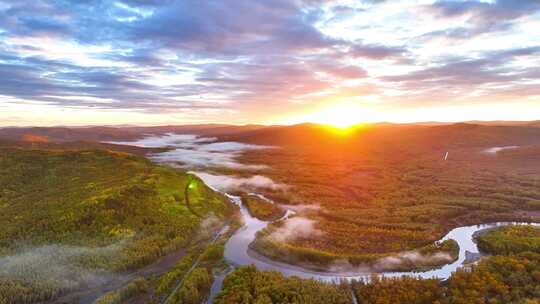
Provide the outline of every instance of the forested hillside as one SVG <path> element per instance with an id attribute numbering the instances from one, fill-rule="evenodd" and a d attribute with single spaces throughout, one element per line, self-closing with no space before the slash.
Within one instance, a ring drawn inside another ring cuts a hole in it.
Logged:
<path id="1" fill-rule="evenodd" d="M 85 151 L 31 150 L 4 147 L 0 152 L 0 223 L 0 265 L 0 303 L 29 302 L 51 299 L 67 292 L 98 281 L 106 281 L 119 272 L 131 271 L 153 262 L 162 256 L 189 246 L 204 225 L 205 232 L 217 231 L 233 211 L 226 199 L 208 188 L 197 179 L 174 169 L 154 165 L 144 158 L 123 153 L 94 150 Z M 184 189 L 190 178 L 192 182 L 190 189 L 190 210 L 185 204 Z"/>

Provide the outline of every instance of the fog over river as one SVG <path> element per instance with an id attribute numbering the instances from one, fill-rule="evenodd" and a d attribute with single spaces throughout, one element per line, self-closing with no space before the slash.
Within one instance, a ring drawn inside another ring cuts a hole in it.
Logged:
<path id="1" fill-rule="evenodd" d="M 266 228 L 269 223 L 252 217 L 242 204 L 240 198 L 226 193 L 232 190 L 243 190 L 247 192 L 254 192 L 256 188 L 279 189 L 287 186 L 278 184 L 266 177 L 259 175 L 255 171 L 266 168 L 264 165 L 245 165 L 238 162 L 236 158 L 245 150 L 271 149 L 275 147 L 246 144 L 233 142 L 217 142 L 215 138 L 207 138 L 190 135 L 167 134 L 159 136 L 151 136 L 135 142 L 121 142 L 125 144 L 146 147 L 167 147 L 172 149 L 166 152 L 153 154 L 149 157 L 155 161 L 189 169 L 211 187 L 226 194 L 230 201 L 240 207 L 241 214 L 245 224 L 233 234 L 225 245 L 225 258 L 232 266 L 237 266 L 255 264 L 259 270 L 267 270 L 278 271 L 287 276 L 295 276 L 326 281 L 333 281 L 357 279 L 362 280 L 368 280 L 373 273 L 358 267 L 340 268 L 340 272 L 316 272 L 298 266 L 270 260 L 255 253 L 249 247 L 258 232 Z M 513 224 L 528 224 L 520 222 L 500 222 L 488 224 L 459 227 L 447 233 L 439 242 L 447 240 L 455 240 L 460 247 L 458 259 L 437 269 L 418 272 L 383 272 L 377 274 L 388 277 L 411 276 L 423 278 L 431 278 L 446 279 L 455 271 L 465 263 L 468 255 L 479 256 L 479 251 L 473 237 L 475 233 L 489 228 Z M 239 177 L 214 174 L 210 171 L 212 167 L 225 167 L 253 173 L 251 177 Z M 213 296 L 219 292 L 225 273 L 216 278 L 212 291 Z M 295 211 L 289 209 L 285 216 L 277 221 L 290 221 L 294 218 Z M 514 148 L 516 147 L 497 147 L 485 152 L 490 153 L 496 153 L 501 150 Z"/>

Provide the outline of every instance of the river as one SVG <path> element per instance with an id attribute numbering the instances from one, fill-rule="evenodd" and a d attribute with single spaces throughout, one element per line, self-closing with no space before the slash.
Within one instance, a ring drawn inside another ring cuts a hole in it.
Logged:
<path id="1" fill-rule="evenodd" d="M 342 280 L 369 280 L 373 273 L 359 273 L 352 270 L 349 272 L 317 272 L 294 265 L 270 260 L 255 253 L 249 249 L 249 245 L 254 241 L 257 233 L 268 226 L 269 222 L 262 221 L 250 215 L 246 207 L 242 205 L 239 197 L 233 196 L 227 194 L 231 202 L 239 206 L 242 217 L 244 221 L 244 225 L 234 233 L 226 243 L 224 255 L 225 259 L 233 266 L 254 265 L 260 270 L 277 271 L 286 276 L 295 276 L 307 279 L 314 279 L 329 282 L 338 282 Z M 380 276 L 389 277 L 396 277 L 409 276 L 427 279 L 434 278 L 443 280 L 449 278 L 451 274 L 464 265 L 467 255 L 479 255 L 480 253 L 476 243 L 474 241 L 474 234 L 483 230 L 496 227 L 510 225 L 522 225 L 531 223 L 519 222 L 499 222 L 493 223 L 460 227 L 453 229 L 437 242 L 442 242 L 448 240 L 455 240 L 459 246 L 459 254 L 458 259 L 451 263 L 436 269 L 425 271 L 395 272 L 388 272 L 376 273 Z M 213 293 L 219 291 L 223 282 L 223 277 L 227 274 L 222 274 L 222 276 L 216 279 L 212 288 Z M 293 212 L 289 210 L 284 217 L 285 219 Z M 537 222 L 531 225 L 540 226 Z"/>
<path id="2" fill-rule="evenodd" d="M 358 272 L 353 269 L 349 271 L 335 272 L 318 272 L 303 268 L 299 266 L 270 260 L 257 254 L 248 247 L 255 239 L 257 233 L 267 227 L 269 223 L 252 217 L 239 198 L 222 191 L 232 203 L 238 205 L 245 224 L 235 232 L 225 244 L 224 258 L 234 267 L 253 264 L 260 270 L 278 271 L 286 276 L 295 276 L 307 279 L 314 279 L 329 282 L 335 282 L 343 280 L 368 280 L 374 273 L 366 272 Z M 214 143 L 210 140 L 191 135 L 168 134 L 163 136 L 152 136 L 138 142 L 122 143 L 150 147 L 171 147 L 172 151 L 157 154 L 150 158 L 156 161 L 168 163 L 177 161 L 189 165 L 198 165 L 209 162 L 215 166 L 227 166 L 234 169 L 250 169 L 235 162 L 235 156 L 244 149 L 257 149 L 261 147 L 236 143 Z M 389 277 L 411 276 L 426 279 L 434 278 L 443 280 L 449 278 L 451 274 L 466 263 L 468 255 L 479 256 L 480 252 L 474 240 L 474 234 L 485 229 L 513 224 L 517 225 L 530 224 L 522 222 L 499 222 L 493 223 L 460 227 L 453 229 L 437 242 L 455 240 L 459 246 L 459 255 L 457 260 L 436 269 L 425 271 L 395 272 L 388 272 L 376 273 L 380 276 Z M 224 277 L 233 270 L 231 268 L 217 275 L 211 290 L 212 294 L 208 302 L 212 304 L 212 299 L 221 289 Z M 513 146 L 507 147 L 496 147 L 485 152 L 489 153 L 496 153 L 502 150 L 516 148 Z M 205 180 L 205 175 L 201 173 L 200 178 L 211 187 L 217 190 L 210 180 Z M 289 209 L 283 218 L 278 220 L 285 220 L 295 212 Z M 536 227 L 540 224 L 533 223 Z"/>

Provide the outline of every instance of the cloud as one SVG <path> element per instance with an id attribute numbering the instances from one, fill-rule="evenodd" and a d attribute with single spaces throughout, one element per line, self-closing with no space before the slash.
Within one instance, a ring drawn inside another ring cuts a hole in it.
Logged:
<path id="1" fill-rule="evenodd" d="M 226 55 L 251 54 L 255 47 L 266 47 L 285 50 L 295 49 L 300 50 L 310 50 L 328 47 L 332 44 L 331 39 L 327 38 L 310 24 L 304 21 L 300 12 L 301 7 L 289 1 L 264 1 L 260 0 L 248 1 L 236 1 L 229 3 L 218 1 L 205 1 L 188 0 L 177 1 L 165 7 L 158 7 L 151 16 L 135 24 L 131 30 L 132 39 L 155 42 L 168 47 L 178 47 L 199 53 Z"/>
<path id="2" fill-rule="evenodd" d="M 533 0 L 514 1 L 512 0 L 497 0 L 490 2 L 486 2 L 473 0 L 463 1 L 457 1 L 441 0 L 425 7 L 427 11 L 432 13 L 438 18 L 454 19 L 459 18 L 464 20 L 465 25 L 463 26 L 443 31 L 433 32 L 428 35 L 434 36 L 443 35 L 449 37 L 463 39 L 490 32 L 505 31 L 510 30 L 518 19 L 527 16 L 531 16 L 540 10 L 540 2 Z"/>
<path id="3" fill-rule="evenodd" d="M 6 3 L 0 7 L 0 15 L 5 17 L 0 25 L 4 39 L 0 46 L 0 56 L 8 60 L 0 61 L 0 75 L 5 80 L 0 86 L 0 90 L 6 95 L 24 100 L 73 108 L 124 109 L 153 113 L 184 112 L 202 116 L 210 110 L 220 114 L 245 104 L 284 103 L 302 95 L 333 87 L 333 82 L 367 77 L 367 72 L 361 67 L 347 63 L 339 48 L 347 47 L 351 42 L 324 34 L 314 25 L 324 14 L 322 6 L 331 4 L 326 1 L 308 1 L 262 0 L 233 2 L 184 0 L 176 1 L 70 2 L 23 1 Z M 367 50 L 373 57 L 389 56 L 391 51 L 378 44 L 375 49 Z M 318 73 L 333 75 L 333 80 L 321 80 Z M 325 63 L 328 56 L 335 57 L 331 64 Z"/>
<path id="4" fill-rule="evenodd" d="M 316 227 L 316 221 L 303 217 L 295 216 L 288 219 L 280 223 L 280 225 L 276 229 L 272 231 L 268 237 L 274 241 L 279 242 L 286 242 L 295 240 L 301 238 L 318 237 L 323 235 L 325 233 L 317 228 Z"/>
<path id="5" fill-rule="evenodd" d="M 475 20 L 478 22 L 485 22 L 485 19 L 493 19 L 497 18 L 501 21 L 511 19 L 515 19 L 525 15 L 534 14 L 536 10 L 540 10 L 540 3 L 535 0 L 522 0 L 518 1 L 508 0 L 497 0 L 489 2 L 473 0 L 460 1 L 444 0 L 440 0 L 433 3 L 430 8 L 438 13 L 438 16 L 445 17 L 453 17 L 467 15 L 471 15 L 471 17 L 479 17 L 483 20 Z"/>
<path id="6" fill-rule="evenodd" d="M 386 46 L 382 44 L 369 44 L 357 43 L 352 45 L 348 53 L 350 55 L 354 57 L 359 57 L 378 60 L 381 59 L 398 59 L 402 57 L 408 51 L 402 47 L 396 47 Z"/>
<path id="7" fill-rule="evenodd" d="M 171 150 L 154 154 L 149 157 L 158 162 L 165 163 L 190 168 L 213 167 L 222 167 L 241 170 L 259 170 L 267 168 L 263 165 L 243 164 L 235 160 L 245 151 L 253 150 L 271 149 L 275 147 L 231 142 L 215 142 L 216 138 L 199 137 L 195 135 L 183 134 L 174 134 L 170 133 L 163 135 L 148 136 L 137 141 L 129 142 L 111 142 L 113 143 L 155 148 L 162 147 L 166 147 L 171 148 Z"/>
<path id="8" fill-rule="evenodd" d="M 490 71 L 488 63 L 479 67 L 476 63 L 497 50 L 503 52 L 518 46 L 523 49 L 539 47 L 534 31 L 539 25 L 540 2 L 534 0 L 462 1 L 439 1 L 420 6 L 417 1 L 342 1 L 298 0 L 208 1 L 182 0 L 64 1 L 0 1 L 0 92 L 17 106 L 46 105 L 62 109 L 77 109 L 84 119 L 89 112 L 127 111 L 145 115 L 158 123 L 162 117 L 174 121 L 176 115 L 191 122 L 273 120 L 283 115 L 283 109 L 309 109 L 326 99 L 322 95 L 334 94 L 332 101 L 346 98 L 361 102 L 372 93 L 360 93 L 344 97 L 339 92 L 366 86 L 375 87 L 381 105 L 393 105 L 399 95 L 399 106 L 406 105 L 412 100 L 429 100 L 429 106 L 447 102 L 450 94 L 465 99 L 472 86 L 468 81 L 457 82 L 459 77 L 473 80 L 473 84 L 490 83 L 496 78 L 498 83 L 506 83 L 505 87 L 483 89 L 519 102 L 525 97 L 536 96 L 539 73 L 532 68 L 539 65 L 534 58 L 524 62 L 512 57 L 501 70 L 499 61 Z M 441 86 L 451 69 L 458 69 L 448 86 Z M 452 55 L 461 57 L 462 66 L 457 66 Z M 405 78 L 408 83 L 405 87 L 394 85 Z M 446 40 L 443 48 L 437 39 Z M 437 78 L 430 82 L 430 72 Z M 467 65 L 471 73 L 464 73 Z"/>
<path id="9" fill-rule="evenodd" d="M 285 185 L 279 184 L 267 177 L 259 175 L 255 175 L 250 177 L 238 177 L 226 175 L 216 175 L 208 173 L 202 172 L 192 172 L 204 181 L 208 185 L 213 188 L 223 191 L 238 191 L 240 190 L 244 191 L 261 189 L 278 190 L 283 190 L 287 188 Z"/>
<path id="10" fill-rule="evenodd" d="M 523 96 L 534 96 L 539 94 L 535 88 L 523 86 L 521 92 L 510 90 L 511 87 L 517 87 L 519 82 L 525 83 L 540 76 L 536 67 L 525 64 L 518 66 L 511 63 L 522 60 L 537 60 L 540 56 L 540 49 L 536 47 L 525 47 L 484 53 L 474 58 L 450 56 L 441 60 L 434 66 L 399 75 L 385 76 L 380 79 L 397 85 L 409 95 L 418 94 L 443 96 L 448 99 L 453 96 L 462 97 L 471 94 L 496 96 L 497 94 L 514 93 Z M 448 93 L 450 95 L 442 95 Z"/>

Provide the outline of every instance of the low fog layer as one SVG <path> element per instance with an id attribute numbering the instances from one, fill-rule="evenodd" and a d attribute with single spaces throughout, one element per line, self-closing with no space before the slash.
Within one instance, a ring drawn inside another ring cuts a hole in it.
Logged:
<path id="1" fill-rule="evenodd" d="M 382 258 L 377 260 L 372 264 L 352 265 L 347 259 L 336 260 L 328 269 L 327 271 L 339 273 L 378 273 L 398 270 L 402 267 L 420 267 L 434 265 L 440 265 L 449 263 L 454 260 L 450 254 L 443 252 L 438 252 L 431 254 L 423 254 L 417 251 L 408 251 L 394 255 Z"/>
<path id="2" fill-rule="evenodd" d="M 428 254 L 424 255 L 416 251 L 409 251 L 397 255 L 384 258 L 378 260 L 374 266 L 375 270 L 380 271 L 387 269 L 394 269 L 401 266 L 406 265 L 410 265 L 443 264 L 451 262 L 453 259 L 451 255 L 447 253 L 443 252 L 439 252 L 432 254 Z"/>
<path id="3" fill-rule="evenodd" d="M 518 146 L 504 146 L 500 147 L 494 147 L 484 150 L 484 153 L 491 154 L 495 155 L 496 154 L 501 151 L 513 149 L 516 149 L 520 147 Z"/>
<path id="4" fill-rule="evenodd" d="M 266 166 L 260 165 L 248 165 L 242 164 L 236 161 L 242 152 L 249 150 L 257 150 L 274 148 L 270 146 L 266 146 L 240 143 L 236 142 L 216 142 L 216 138 L 208 138 L 185 134 L 169 134 L 158 136 L 150 136 L 140 140 L 131 142 L 114 142 L 112 143 L 152 148 L 167 147 L 172 149 L 172 150 L 152 155 L 151 158 L 158 162 L 166 163 L 189 168 L 214 167 L 223 167 L 241 170 L 258 170 L 266 168 Z"/>
<path id="5" fill-rule="evenodd" d="M 286 188 L 286 186 L 281 184 L 276 183 L 268 177 L 257 175 L 245 178 L 226 175 L 216 175 L 203 172 L 192 172 L 204 181 L 204 183 L 215 189 L 222 191 L 250 190 L 259 189 L 282 190 Z"/>
<path id="6" fill-rule="evenodd" d="M 437 252 L 430 254 L 423 254 L 417 251 L 409 251 L 382 258 L 377 260 L 373 264 L 353 265 L 346 259 L 338 260 L 328 267 L 328 271 L 333 272 L 370 273 L 389 271 L 393 271 L 402 267 L 421 267 L 427 265 L 439 265 L 448 263 L 453 261 L 452 256 L 445 252 Z M 295 216 L 285 220 L 280 226 L 272 230 L 267 237 L 273 241 L 280 242 L 288 242 L 303 238 L 315 238 L 323 236 L 324 232 L 317 228 L 317 221 L 301 216 Z M 299 208 L 300 213 L 306 207 L 312 207 L 305 205 Z M 316 206 L 312 206 L 316 208 L 306 208 L 308 211 L 317 210 Z"/>
<path id="7" fill-rule="evenodd" d="M 321 210 L 321 209 L 320 205 L 315 204 L 311 205 L 305 204 L 300 204 L 296 205 L 284 205 L 282 206 L 293 211 L 296 213 L 305 214 L 303 213 L 315 212 Z"/>
<path id="8" fill-rule="evenodd" d="M 288 219 L 283 222 L 281 226 L 274 230 L 268 237 L 274 241 L 280 242 L 284 242 L 291 241 L 301 238 L 322 236 L 324 232 L 316 228 L 317 222 L 313 220 L 303 217 L 296 216 Z"/>
<path id="9" fill-rule="evenodd" d="M 110 259 L 114 257 L 122 245 L 120 244 L 116 244 L 105 247 L 93 248 L 71 246 L 53 245 L 22 249 L 20 253 L 0 258 L 0 280 L 11 280 L 18 281 L 29 286 L 37 285 L 46 286 L 50 289 L 59 290 L 68 290 L 80 288 L 86 286 L 104 283 L 111 279 L 113 275 L 108 272 L 96 269 L 89 269 L 82 266 L 87 261 L 94 261 L 97 259 Z"/>
<path id="10" fill-rule="evenodd" d="M 150 148 L 173 147 L 182 147 L 187 148 L 195 146 L 196 144 L 203 143 L 213 142 L 217 140 L 216 138 L 209 138 L 199 137 L 195 135 L 185 134 L 177 134 L 169 133 L 161 136 L 155 135 L 150 135 L 142 139 L 136 141 L 132 141 L 110 142 L 111 143 L 129 145 Z"/>

